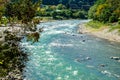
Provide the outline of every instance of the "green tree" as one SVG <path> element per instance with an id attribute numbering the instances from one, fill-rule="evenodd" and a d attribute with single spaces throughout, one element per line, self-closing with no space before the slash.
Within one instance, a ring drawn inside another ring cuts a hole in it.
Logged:
<path id="1" fill-rule="evenodd" d="M 2 17 L 3 16 L 5 7 L 4 6 L 4 1 L 2 0 L 0 0 L 0 21 Z"/>
<path id="2" fill-rule="evenodd" d="M 110 6 L 107 4 L 100 4 L 97 8 L 97 10 L 95 14 L 97 18 L 98 21 L 104 22 L 108 22 L 109 21 L 109 17 L 112 15 L 112 11 Z"/>
<path id="3" fill-rule="evenodd" d="M 53 11 L 51 15 L 52 15 L 53 19 L 56 19 L 57 13 L 56 11 Z"/>
<path id="4" fill-rule="evenodd" d="M 66 7 L 62 4 L 58 4 L 56 8 L 59 10 L 65 9 Z"/>
<path id="5" fill-rule="evenodd" d="M 111 17 L 110 15 L 109 22 L 117 22 L 119 17 L 118 16 L 118 15 L 114 13 L 113 12 Z"/>
<path id="6" fill-rule="evenodd" d="M 88 17 L 86 15 L 88 14 L 86 12 L 81 10 L 78 10 L 73 13 L 73 18 L 86 19 Z"/>
<path id="7" fill-rule="evenodd" d="M 32 20 L 35 16 L 37 9 L 39 5 L 39 3 L 33 3 L 32 0 L 20 0 L 16 2 L 9 2 L 6 6 L 6 11 L 5 11 L 7 16 L 10 17 L 14 18 L 15 17 L 19 18 L 18 19 L 18 20 L 22 20 L 23 23 L 27 24 L 27 23 L 32 21 Z"/>
<path id="8" fill-rule="evenodd" d="M 92 6 L 88 12 L 88 17 L 94 19 L 92 20 L 96 20 L 96 15 L 95 14 L 97 10 L 97 6 L 99 5 L 96 5 Z"/>
<path id="9" fill-rule="evenodd" d="M 64 12 L 65 14 L 63 15 L 67 18 L 70 18 L 72 15 L 72 11 L 70 10 L 65 10 Z"/>
<path id="10" fill-rule="evenodd" d="M 90 19 L 91 17 L 94 21 L 95 20 L 102 22 L 117 22 L 119 17 L 120 17 L 120 1 L 118 0 L 98 0 L 95 4 L 95 5 L 91 7 L 88 13 Z"/>
<path id="11" fill-rule="evenodd" d="M 16 17 L 17 15 L 17 5 L 14 3 L 10 3 L 6 4 L 6 6 L 5 15 L 9 18 L 9 22 L 10 21 L 12 17 Z"/>

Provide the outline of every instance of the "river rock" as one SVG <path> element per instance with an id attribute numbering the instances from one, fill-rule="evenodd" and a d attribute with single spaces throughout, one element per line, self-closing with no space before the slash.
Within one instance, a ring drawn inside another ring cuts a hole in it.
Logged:
<path id="1" fill-rule="evenodd" d="M 85 40 L 82 40 L 82 42 L 85 42 Z"/>
<path id="2" fill-rule="evenodd" d="M 91 58 L 90 57 L 86 57 L 86 60 L 91 60 Z"/>
<path id="3" fill-rule="evenodd" d="M 81 58 L 83 59 L 77 58 L 75 60 L 76 62 L 80 62 L 90 60 L 92 59 L 89 57 L 85 57 L 87 58 Z"/>
<path id="4" fill-rule="evenodd" d="M 116 60 L 120 60 L 120 57 L 109 57 L 112 59 Z"/>
<path id="5" fill-rule="evenodd" d="M 103 64 L 100 64 L 100 67 L 105 67 L 107 65 Z"/>
<path id="6" fill-rule="evenodd" d="M 82 61 L 78 58 L 74 60 L 77 62 L 81 62 Z"/>
<path id="7" fill-rule="evenodd" d="M 76 36 L 74 34 L 71 36 Z"/>

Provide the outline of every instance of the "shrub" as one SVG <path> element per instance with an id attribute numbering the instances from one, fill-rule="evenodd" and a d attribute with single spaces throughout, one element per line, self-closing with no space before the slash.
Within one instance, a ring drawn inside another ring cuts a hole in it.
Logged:
<path id="1" fill-rule="evenodd" d="M 4 25 L 5 26 L 7 26 L 8 20 L 6 17 L 2 17 L 0 23 Z"/>
<path id="2" fill-rule="evenodd" d="M 110 22 L 117 22 L 118 20 L 118 16 L 116 14 L 112 14 L 112 16 L 110 16 L 109 21 Z"/>

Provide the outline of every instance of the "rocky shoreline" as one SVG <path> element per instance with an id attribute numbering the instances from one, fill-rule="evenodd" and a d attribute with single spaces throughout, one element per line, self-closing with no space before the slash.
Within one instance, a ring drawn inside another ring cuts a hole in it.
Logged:
<path id="1" fill-rule="evenodd" d="M 80 24 L 79 26 L 78 33 L 83 34 L 93 35 L 100 38 L 106 39 L 110 41 L 120 42 L 120 33 L 119 35 L 118 30 L 110 31 L 109 32 L 110 29 L 109 28 L 105 28 L 97 30 L 94 29 L 90 27 L 86 27 L 86 25 L 84 24 Z"/>

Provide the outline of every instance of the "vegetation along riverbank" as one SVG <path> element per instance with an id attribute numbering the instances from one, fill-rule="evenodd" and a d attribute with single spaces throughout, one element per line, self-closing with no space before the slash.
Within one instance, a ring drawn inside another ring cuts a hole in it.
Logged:
<path id="1" fill-rule="evenodd" d="M 16 32 L 18 33 L 18 31 L 21 31 L 17 28 L 15 29 L 14 27 L 14 30 L 10 31 L 10 28 L 5 28 L 7 29 L 2 30 L 3 28 L 0 28 L 3 32 L 4 35 L 0 36 L 5 39 L 1 39 L 0 44 L 0 80 L 22 80 L 23 76 L 22 75 L 23 68 L 25 67 L 24 63 L 27 59 L 27 54 L 22 51 L 21 50 L 20 45 L 19 47 L 19 43 L 22 37 L 17 35 Z"/>
<path id="2" fill-rule="evenodd" d="M 36 2 L 34 3 L 30 0 L 23 0 L 15 1 L 15 2 L 11 0 L 4 0 L 6 1 L 0 0 L 0 80 L 23 80 L 23 70 L 25 66 L 25 62 L 28 60 L 27 57 L 27 53 L 26 53 L 21 49 L 20 44 L 21 39 L 25 36 L 29 36 L 31 38 L 32 36 L 32 39 L 28 39 L 34 41 L 32 42 L 38 41 L 39 35 L 37 31 L 36 33 L 36 24 L 40 23 L 40 20 L 37 18 L 35 18 L 36 10 L 37 7 L 39 6 L 40 2 Z M 37 38 L 36 36 L 37 34 Z"/>
<path id="3" fill-rule="evenodd" d="M 84 25 L 80 25 L 80 29 L 83 29 L 78 31 L 81 33 L 84 33 L 85 32 L 99 37 L 114 41 L 120 42 L 120 1 L 118 0 L 97 0 L 97 1 L 90 9 L 88 13 L 89 18 L 92 19 L 91 21 Z"/>
<path id="4" fill-rule="evenodd" d="M 120 26 L 118 23 L 114 23 L 113 25 L 111 24 L 112 25 L 107 24 L 103 24 L 99 22 L 93 21 L 95 22 L 91 21 L 85 24 L 80 24 L 79 27 L 78 32 L 83 34 L 84 33 L 85 34 L 92 35 L 105 39 L 112 41 L 120 42 L 120 34 L 119 29 L 113 29 L 110 27 L 115 27 Z"/>

